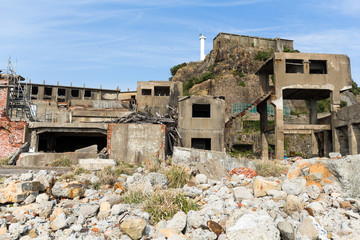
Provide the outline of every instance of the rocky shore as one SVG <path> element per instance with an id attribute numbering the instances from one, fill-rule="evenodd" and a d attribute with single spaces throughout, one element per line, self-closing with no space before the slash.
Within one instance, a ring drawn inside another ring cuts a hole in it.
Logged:
<path id="1" fill-rule="evenodd" d="M 0 189 L 0 239 L 19 239 L 23 240 L 36 239 L 119 239 L 123 240 L 138 239 L 169 239 L 176 240 L 185 239 L 204 240 L 227 239 L 233 240 L 240 239 L 297 239 L 301 240 L 316 239 L 360 239 L 360 203 L 358 183 L 360 179 L 359 167 L 360 155 L 329 159 L 296 159 L 290 162 L 288 172 L 276 177 L 263 177 L 257 172 L 242 166 L 220 180 L 211 179 L 195 169 L 187 169 L 183 172 L 174 172 L 170 176 L 165 170 L 170 171 L 173 166 L 163 166 L 155 171 L 140 167 L 136 168 L 131 173 L 117 172 L 113 169 L 107 168 L 100 172 L 91 172 L 78 169 L 71 173 L 60 175 L 55 172 L 44 170 L 3 177 Z M 187 173 L 188 179 L 185 185 L 180 184 L 181 176 L 175 173 Z"/>

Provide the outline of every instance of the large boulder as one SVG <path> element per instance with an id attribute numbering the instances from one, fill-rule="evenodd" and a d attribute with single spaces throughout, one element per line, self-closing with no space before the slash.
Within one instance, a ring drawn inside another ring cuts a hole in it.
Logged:
<path id="1" fill-rule="evenodd" d="M 255 197 L 259 197 L 266 196 L 268 190 L 281 190 L 281 184 L 278 182 L 268 181 L 261 178 L 256 178 L 253 185 L 253 189 L 254 195 Z"/>
<path id="2" fill-rule="evenodd" d="M 136 240 L 140 239 L 143 236 L 145 228 L 147 224 L 145 220 L 141 218 L 136 218 L 132 219 L 128 219 L 123 222 L 120 226 L 120 229 L 126 233 L 131 239 Z"/>
<path id="3" fill-rule="evenodd" d="M 29 195 L 33 195 L 36 196 L 39 194 L 40 186 L 40 182 L 36 181 L 28 181 L 20 182 L 15 181 L 7 183 L 6 187 L 0 189 L 0 202 L 1 204 L 8 203 L 19 203 L 25 200 Z"/>

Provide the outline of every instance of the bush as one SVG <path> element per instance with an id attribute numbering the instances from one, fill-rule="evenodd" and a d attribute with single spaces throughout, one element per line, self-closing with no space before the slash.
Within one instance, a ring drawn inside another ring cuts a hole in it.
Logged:
<path id="1" fill-rule="evenodd" d="M 0 165 L 8 165 L 8 160 L 10 159 L 6 158 L 2 158 L 1 160 L 0 158 Z"/>
<path id="2" fill-rule="evenodd" d="M 331 108 L 330 98 L 326 98 L 328 99 L 325 99 L 317 101 L 317 112 L 320 113 L 326 112 L 330 112 Z"/>
<path id="3" fill-rule="evenodd" d="M 60 157 L 62 158 L 57 159 L 52 162 L 51 163 L 50 165 L 54 167 L 67 167 L 71 166 L 71 162 L 69 158 L 64 157 Z"/>
<path id="4" fill-rule="evenodd" d="M 360 89 L 355 81 L 352 80 L 352 88 L 350 89 L 350 93 L 351 92 L 356 96 L 360 94 Z"/>
<path id="5" fill-rule="evenodd" d="M 255 56 L 255 60 L 265 61 L 271 57 L 273 55 L 274 51 L 272 48 L 270 51 L 259 51 Z"/>
<path id="6" fill-rule="evenodd" d="M 104 168 L 100 171 L 96 173 L 96 176 L 100 179 L 99 181 L 99 185 L 113 185 L 116 183 L 117 179 L 123 172 L 120 168 L 113 168 L 109 166 Z"/>
<path id="7" fill-rule="evenodd" d="M 286 48 L 286 46 L 284 46 L 283 52 L 297 53 L 300 53 L 300 51 L 295 49 L 293 50 L 289 50 L 291 49 Z"/>
<path id="8" fill-rule="evenodd" d="M 237 85 L 243 87 L 245 87 L 245 82 L 244 81 L 240 81 Z"/>
<path id="9" fill-rule="evenodd" d="M 233 75 L 238 76 L 241 78 L 245 76 L 245 75 L 242 71 L 238 70 L 234 70 L 232 73 Z"/>
<path id="10" fill-rule="evenodd" d="M 184 63 L 179 64 L 171 68 L 170 71 L 172 76 L 176 76 L 175 75 L 179 69 L 186 66 L 187 65 L 184 61 Z"/>
<path id="11" fill-rule="evenodd" d="M 171 188 L 182 188 L 188 181 L 189 176 L 188 175 L 184 168 L 176 166 L 173 166 L 167 173 L 166 171 L 166 176 L 168 180 L 168 187 Z"/>
<path id="12" fill-rule="evenodd" d="M 124 194 L 123 199 L 124 203 L 129 204 L 139 204 L 143 202 L 148 196 L 144 193 L 140 191 L 129 191 Z"/>
<path id="13" fill-rule="evenodd" d="M 73 171 L 75 175 L 79 175 L 84 173 L 85 174 L 89 174 L 90 172 L 90 171 L 81 167 L 74 167 Z"/>
<path id="14" fill-rule="evenodd" d="M 287 170 L 287 167 L 275 161 L 268 161 L 262 160 L 257 162 L 256 171 L 259 176 L 268 177 L 278 177 Z"/>
<path id="15" fill-rule="evenodd" d="M 203 82 L 214 77 L 216 75 L 212 72 L 205 72 L 207 73 L 203 73 L 200 77 L 195 83 L 196 84 L 202 83 Z"/>

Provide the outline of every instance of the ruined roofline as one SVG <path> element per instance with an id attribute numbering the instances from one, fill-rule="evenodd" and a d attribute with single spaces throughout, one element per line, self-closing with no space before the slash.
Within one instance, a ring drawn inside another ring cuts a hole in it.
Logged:
<path id="1" fill-rule="evenodd" d="M 221 35 L 227 35 L 239 37 L 243 37 L 254 38 L 266 40 L 278 40 L 276 39 L 280 40 L 291 41 L 293 42 L 295 40 L 280 38 L 267 38 L 263 37 L 251 36 L 245 35 L 235 34 L 231 33 L 219 32 L 213 40 L 215 41 L 215 39 L 219 37 Z"/>

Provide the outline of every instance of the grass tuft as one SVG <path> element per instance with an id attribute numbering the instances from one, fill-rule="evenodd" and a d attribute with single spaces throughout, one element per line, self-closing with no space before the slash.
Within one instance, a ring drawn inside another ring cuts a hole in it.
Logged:
<path id="1" fill-rule="evenodd" d="M 71 162 L 69 158 L 64 157 L 60 157 L 62 158 L 57 159 L 53 161 L 52 161 L 50 165 L 54 167 L 67 167 L 71 166 Z"/>
<path id="2" fill-rule="evenodd" d="M 177 166 L 172 166 L 169 171 L 166 172 L 166 176 L 168 180 L 168 187 L 171 188 L 181 188 L 188 182 L 189 178 L 189 176 L 184 168 Z"/>
<path id="3" fill-rule="evenodd" d="M 274 160 L 272 161 L 270 161 L 261 160 L 257 162 L 256 171 L 259 176 L 268 177 L 278 177 L 282 174 L 285 173 L 288 168 L 288 167 Z"/>

